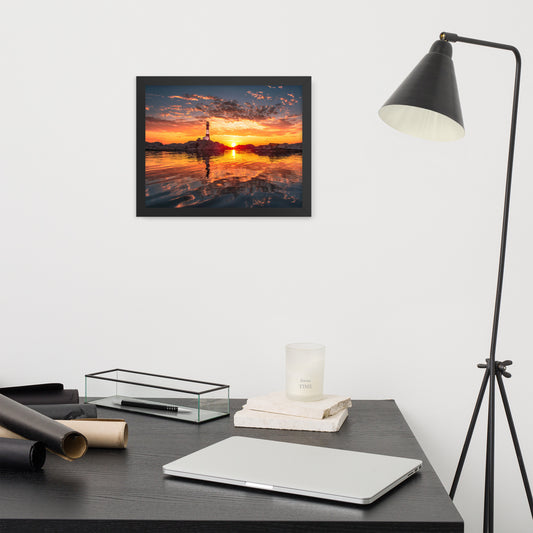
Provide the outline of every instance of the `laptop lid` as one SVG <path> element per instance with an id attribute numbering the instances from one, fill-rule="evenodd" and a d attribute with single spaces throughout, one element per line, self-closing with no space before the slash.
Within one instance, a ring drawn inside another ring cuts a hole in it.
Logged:
<path id="1" fill-rule="evenodd" d="M 230 437 L 163 466 L 163 472 L 168 475 L 235 485 L 359 504 L 370 504 L 419 470 L 422 464 L 420 460 L 298 444 L 243 437 Z"/>

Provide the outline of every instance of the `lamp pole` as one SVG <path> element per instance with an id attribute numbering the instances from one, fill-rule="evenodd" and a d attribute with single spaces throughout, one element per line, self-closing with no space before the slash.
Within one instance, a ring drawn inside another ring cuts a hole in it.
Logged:
<path id="1" fill-rule="evenodd" d="M 516 132 L 521 66 L 521 58 L 518 50 L 515 46 L 464 37 L 452 33 L 442 32 L 439 39 L 450 42 L 460 42 L 511 51 L 515 55 L 516 65 L 513 102 L 508 157 L 507 171 L 504 203 L 497 283 L 489 358 L 486 365 L 479 365 L 487 369 L 461 455 L 450 493 L 450 498 L 454 497 L 485 389 L 488 381 L 489 391 L 488 419 L 485 482 L 484 519 L 483 532 L 492 533 L 494 528 L 494 476 L 495 442 L 495 393 L 496 379 L 499 386 L 514 444 L 531 512 L 533 516 L 533 500 L 522 456 L 501 375 L 505 377 L 511 377 L 506 371 L 506 367 L 512 361 L 499 362 L 495 359 L 500 312 L 505 262 L 512 176 Z"/>

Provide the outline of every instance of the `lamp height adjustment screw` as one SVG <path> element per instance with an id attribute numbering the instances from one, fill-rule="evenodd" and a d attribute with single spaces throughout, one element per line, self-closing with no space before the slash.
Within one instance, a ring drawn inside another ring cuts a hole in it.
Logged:
<path id="1" fill-rule="evenodd" d="M 512 365 L 512 361 L 508 360 L 506 360 L 502 362 L 496 362 L 496 366 L 497 370 L 505 377 L 508 378 L 512 377 L 510 373 L 506 371 L 507 367 L 507 366 Z"/>
<path id="2" fill-rule="evenodd" d="M 477 368 L 485 369 L 487 368 L 489 363 L 490 363 L 490 359 L 486 358 L 488 359 L 485 359 L 485 363 L 481 363 L 477 364 Z"/>

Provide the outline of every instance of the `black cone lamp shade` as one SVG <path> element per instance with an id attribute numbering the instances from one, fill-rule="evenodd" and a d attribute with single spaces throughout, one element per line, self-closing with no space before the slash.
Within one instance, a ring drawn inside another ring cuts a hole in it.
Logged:
<path id="1" fill-rule="evenodd" d="M 455 74 L 452 58 L 452 46 L 449 42 L 441 40 L 435 42 L 431 47 L 429 52 L 419 63 L 383 106 L 379 111 L 379 115 L 387 124 L 396 129 L 414 136 L 430 140 L 443 141 L 452 141 L 463 137 L 465 133 Z"/>

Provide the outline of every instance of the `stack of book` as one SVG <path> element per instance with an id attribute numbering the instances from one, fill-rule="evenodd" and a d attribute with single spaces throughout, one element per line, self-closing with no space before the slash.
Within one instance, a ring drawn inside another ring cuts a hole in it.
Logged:
<path id="1" fill-rule="evenodd" d="M 288 400 L 284 392 L 277 392 L 266 395 L 250 398 L 240 411 L 234 415 L 234 426 L 242 427 L 331 432 L 335 432 L 339 430 L 348 415 L 348 409 L 352 404 L 349 397 L 336 395 L 324 395 L 322 400 L 310 402 Z"/>

